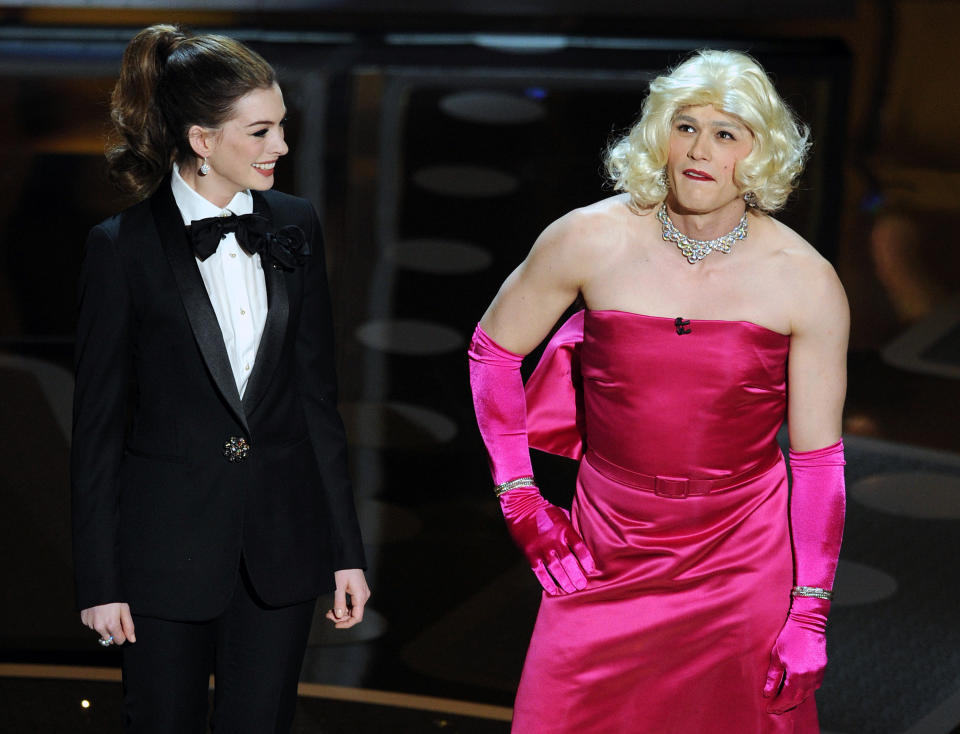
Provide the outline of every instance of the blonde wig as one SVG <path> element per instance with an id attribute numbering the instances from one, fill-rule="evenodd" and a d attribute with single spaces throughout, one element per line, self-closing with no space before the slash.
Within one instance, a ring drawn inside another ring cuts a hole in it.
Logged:
<path id="1" fill-rule="evenodd" d="M 782 208 L 802 171 L 809 145 L 809 129 L 782 100 L 762 67 L 749 55 L 732 51 L 700 50 L 667 74 L 659 76 L 650 83 L 649 93 L 642 106 L 640 119 L 625 136 L 610 146 L 606 156 L 606 168 L 616 190 L 629 193 L 635 207 L 649 208 L 665 200 L 669 188 L 665 174 L 671 130 L 676 116 L 683 107 L 710 105 L 742 121 L 754 135 L 753 149 L 749 155 L 737 163 L 734 180 L 753 206 L 771 213 Z"/>

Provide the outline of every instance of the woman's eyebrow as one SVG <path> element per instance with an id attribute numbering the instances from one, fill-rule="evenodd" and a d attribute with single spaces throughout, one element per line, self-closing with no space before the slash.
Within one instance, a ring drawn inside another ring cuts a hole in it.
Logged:
<path id="1" fill-rule="evenodd" d="M 261 125 L 268 125 L 277 124 L 277 121 L 273 120 L 262 120 L 258 121 L 255 121 L 247 124 L 246 127 L 256 126 Z M 286 111 L 285 109 L 280 121 L 286 117 Z"/>

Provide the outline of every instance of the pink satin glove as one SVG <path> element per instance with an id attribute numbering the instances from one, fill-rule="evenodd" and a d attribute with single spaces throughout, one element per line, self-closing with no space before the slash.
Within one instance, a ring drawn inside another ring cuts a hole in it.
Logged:
<path id="1" fill-rule="evenodd" d="M 816 451 L 789 451 L 792 482 L 790 502 L 790 524 L 794 553 L 796 585 L 832 591 L 841 544 L 845 512 L 845 494 L 843 468 L 845 464 L 842 440 Z M 825 630 L 830 601 L 816 597 L 798 596 L 793 598 L 787 619 L 775 643 L 763 693 L 771 700 L 767 708 L 768 712 L 780 714 L 797 706 L 821 685 L 827 663 Z"/>
<path id="2" fill-rule="evenodd" d="M 790 498 L 790 527 L 794 550 L 796 585 L 832 589 L 841 545 L 845 514 L 844 451 L 842 439 L 835 444 L 813 451 L 789 451 L 792 484 Z"/>
<path id="3" fill-rule="evenodd" d="M 533 475 L 526 424 L 526 406 L 524 389 L 520 368 L 524 356 L 509 351 L 500 346 L 478 325 L 475 330 L 468 352 L 470 382 L 477 423 L 487 451 L 489 467 L 495 486 L 512 480 Z"/>
<path id="4" fill-rule="evenodd" d="M 499 501 L 510 533 L 514 541 L 527 557 L 533 571 L 546 593 L 550 595 L 573 592 L 585 588 L 587 584 L 587 577 L 598 574 L 596 565 L 586 545 L 572 526 L 568 512 L 547 502 L 534 487 L 518 487 L 501 495 Z"/>
<path id="5" fill-rule="evenodd" d="M 822 685 L 827 660 L 825 630 L 830 602 L 819 598 L 795 597 L 792 602 L 790 612 L 771 653 L 771 661 L 763 693 L 765 697 L 772 698 L 767 707 L 768 713 L 781 714 L 797 706 Z"/>
<path id="6" fill-rule="evenodd" d="M 523 357 L 500 347 L 478 324 L 470 345 L 469 354 L 470 380 L 478 426 L 487 450 L 491 474 L 496 485 L 532 475 L 526 424 L 526 402 L 520 368 Z M 503 493 L 499 500 L 511 536 L 527 557 L 534 573 L 546 592 L 551 595 L 573 592 L 586 586 L 586 576 L 598 573 L 595 563 L 586 546 L 573 527 L 566 511 L 547 502 L 534 486 L 520 486 Z"/>

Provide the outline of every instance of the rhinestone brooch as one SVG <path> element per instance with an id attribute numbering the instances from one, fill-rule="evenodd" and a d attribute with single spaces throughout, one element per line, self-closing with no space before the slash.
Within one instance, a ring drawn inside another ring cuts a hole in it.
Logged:
<path id="1" fill-rule="evenodd" d="M 243 461 L 248 455 L 250 451 L 250 445 L 245 438 L 232 436 L 224 445 L 223 452 L 224 456 L 232 463 Z"/>

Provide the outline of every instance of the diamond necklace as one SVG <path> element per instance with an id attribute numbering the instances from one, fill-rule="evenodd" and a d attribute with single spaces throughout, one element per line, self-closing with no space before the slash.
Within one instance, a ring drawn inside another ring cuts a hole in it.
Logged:
<path id="1" fill-rule="evenodd" d="M 737 226 L 730 232 L 712 240 L 700 240 L 688 237 L 678 230 L 669 216 L 665 201 L 658 212 L 657 216 L 662 225 L 662 237 L 664 241 L 675 243 L 690 264 L 694 264 L 703 259 L 711 252 L 715 250 L 725 254 L 729 253 L 732 245 L 737 241 L 742 240 L 747 236 L 748 225 L 747 212 L 745 211 Z"/>

